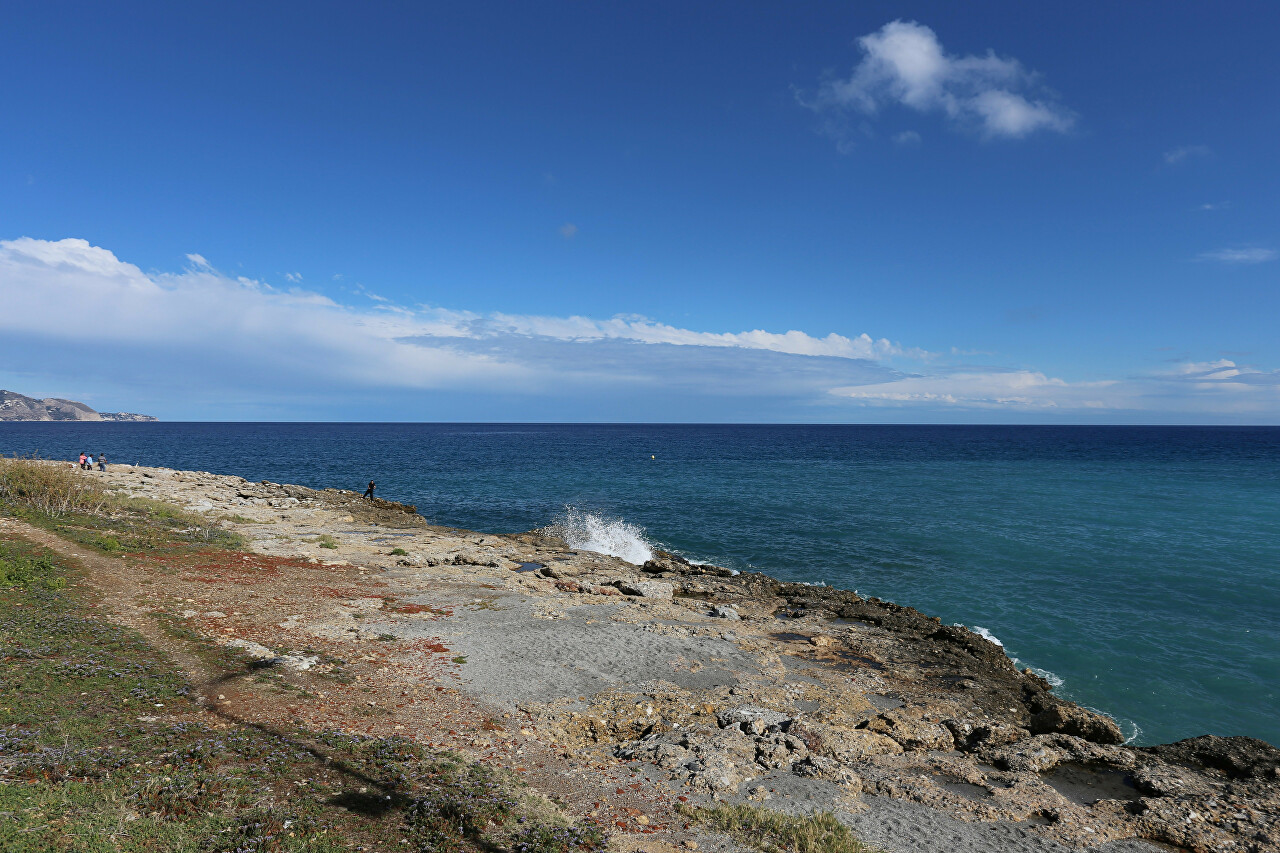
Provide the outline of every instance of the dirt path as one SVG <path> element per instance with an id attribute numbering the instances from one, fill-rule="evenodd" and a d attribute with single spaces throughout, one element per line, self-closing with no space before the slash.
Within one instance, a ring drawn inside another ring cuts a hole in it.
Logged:
<path id="1" fill-rule="evenodd" d="M 105 556 L 14 518 L 0 518 L 0 528 L 50 548 L 84 567 L 86 581 L 100 594 L 102 614 L 139 632 L 173 661 L 192 685 L 192 706 L 171 711 L 172 716 L 221 724 L 250 725 L 291 739 L 298 728 L 412 738 L 432 747 L 455 750 L 484 763 L 514 771 L 573 818 L 592 817 L 612 829 L 615 848 L 625 851 L 640 845 L 652 853 L 696 843 L 673 810 L 676 798 L 619 762 L 604 765 L 541 735 L 530 715 L 500 711 L 479 704 L 456 687 L 458 665 L 447 658 L 451 650 L 428 641 L 415 644 L 364 642 L 359 647 L 308 637 L 308 650 L 324 662 L 305 672 L 279 665 L 264 667 L 242 659 L 228 665 L 216 652 L 228 640 L 248 641 L 274 650 L 297 645 L 288 625 L 307 602 L 331 596 L 393 601 L 391 585 L 357 566 L 324 566 L 236 552 L 201 552 L 184 561 L 151 560 L 144 555 Z M 176 623 L 189 630 L 174 635 L 175 610 L 188 616 Z"/>

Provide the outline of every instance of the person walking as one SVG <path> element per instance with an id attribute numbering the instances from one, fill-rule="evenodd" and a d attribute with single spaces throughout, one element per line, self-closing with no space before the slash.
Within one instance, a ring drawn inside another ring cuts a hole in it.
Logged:
<path id="1" fill-rule="evenodd" d="M 376 487 L 375 482 L 371 480 L 368 485 L 368 487 L 364 493 L 363 499 L 372 501 L 374 492 Z"/>
<path id="2" fill-rule="evenodd" d="M 100 453 L 98 456 L 98 467 L 100 472 L 106 472 L 106 467 L 107 461 L 104 455 Z"/>
<path id="3" fill-rule="evenodd" d="M 80 452 L 78 460 L 78 465 L 81 470 L 85 469 L 86 465 L 86 460 L 87 456 L 84 452 Z"/>
<path id="4" fill-rule="evenodd" d="M 92 471 L 95 463 L 94 456 L 91 454 L 87 456 L 86 460 L 85 470 Z"/>

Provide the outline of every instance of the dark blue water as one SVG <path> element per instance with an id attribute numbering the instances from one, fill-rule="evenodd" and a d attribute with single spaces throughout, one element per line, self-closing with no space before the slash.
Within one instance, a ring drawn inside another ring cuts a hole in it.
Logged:
<path id="1" fill-rule="evenodd" d="M 0 424 L 0 451 L 68 458 L 83 450 L 127 462 L 238 474 L 248 478 L 357 489 L 375 478 L 380 496 L 412 502 L 433 522 L 495 532 L 521 531 L 546 524 L 570 505 L 642 525 L 650 540 L 693 558 L 794 580 L 821 581 L 911 605 L 948 621 L 983 627 L 1003 641 L 1010 656 L 1062 678 L 1061 694 L 1116 716 L 1144 744 L 1204 734 L 1247 734 L 1280 744 L 1280 428 L 893 426 L 685 426 L 356 424 Z"/>

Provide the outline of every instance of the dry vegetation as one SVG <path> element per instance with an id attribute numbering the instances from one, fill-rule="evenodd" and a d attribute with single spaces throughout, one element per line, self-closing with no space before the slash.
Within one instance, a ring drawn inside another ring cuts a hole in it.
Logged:
<path id="1" fill-rule="evenodd" d="M 681 812 L 694 821 L 710 828 L 723 831 L 741 843 L 769 853 L 878 853 L 875 849 L 862 843 L 828 811 L 810 815 L 794 816 L 747 803 L 733 804 L 718 804 L 713 807 L 681 807 Z"/>
<path id="2" fill-rule="evenodd" d="M 179 543 L 197 543 L 231 547 L 241 547 L 243 539 L 200 515 L 160 501 L 134 497 L 104 488 L 97 478 L 65 463 L 31 458 L 0 458 L 0 509 L 25 520 L 105 553 L 152 550 Z"/>

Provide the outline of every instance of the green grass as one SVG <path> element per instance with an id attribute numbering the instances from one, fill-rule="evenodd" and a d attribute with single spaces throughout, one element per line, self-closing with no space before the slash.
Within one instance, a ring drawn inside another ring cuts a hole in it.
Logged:
<path id="1" fill-rule="evenodd" d="M 338 546 L 336 540 L 329 534 L 321 534 L 315 541 L 321 548 L 330 549 L 336 549 Z"/>
<path id="2" fill-rule="evenodd" d="M 759 806 L 743 803 L 739 804 L 718 804 L 712 807 L 681 806 L 677 809 L 692 821 L 726 833 L 739 842 L 768 853 L 878 853 L 877 849 L 862 843 L 828 811 L 802 816 L 789 815 Z"/>
<path id="3" fill-rule="evenodd" d="M 407 556 L 409 552 L 402 548 L 397 547 L 392 549 L 389 553 L 393 556 Z"/>
<path id="4" fill-rule="evenodd" d="M 0 850 L 68 850 L 107 853 L 252 851 L 256 853 L 327 853 L 363 849 L 484 853 L 523 846 L 526 853 L 567 853 L 602 849 L 604 839 L 596 827 L 566 827 L 553 809 L 524 790 L 515 778 L 447 753 L 429 751 L 410 740 L 231 723 L 201 709 L 175 665 L 137 633 L 100 617 L 74 567 L 55 553 L 17 538 L 0 537 L 0 562 L 9 581 L 0 595 Z M 248 672 L 243 662 L 223 660 L 232 675 Z M 174 623 L 171 633 L 186 642 L 185 629 Z"/>
<path id="5" fill-rule="evenodd" d="M 0 588 L 36 588 L 48 590 L 63 589 L 67 583 L 49 553 L 16 543 L 0 541 Z"/>

